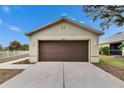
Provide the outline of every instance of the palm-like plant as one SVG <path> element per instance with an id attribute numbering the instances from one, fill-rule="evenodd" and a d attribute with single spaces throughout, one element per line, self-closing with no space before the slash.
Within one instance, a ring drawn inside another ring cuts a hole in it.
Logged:
<path id="1" fill-rule="evenodd" d="M 124 43 L 123 43 L 119 46 L 119 50 L 120 48 L 122 50 L 124 47 Z"/>

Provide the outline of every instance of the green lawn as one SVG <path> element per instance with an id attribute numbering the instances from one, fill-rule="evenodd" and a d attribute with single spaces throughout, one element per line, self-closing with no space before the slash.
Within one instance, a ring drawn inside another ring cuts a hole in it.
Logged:
<path id="1" fill-rule="evenodd" d="M 124 57 L 119 58 L 121 57 L 108 56 L 101 55 L 100 58 L 100 63 L 102 64 L 106 64 L 113 65 L 119 67 L 124 67 Z"/>

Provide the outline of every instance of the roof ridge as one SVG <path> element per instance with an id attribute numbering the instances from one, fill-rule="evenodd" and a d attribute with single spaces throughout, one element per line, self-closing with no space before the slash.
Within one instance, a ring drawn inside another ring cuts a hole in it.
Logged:
<path id="1" fill-rule="evenodd" d="M 112 35 L 106 39 L 100 42 L 102 43 L 99 44 L 107 44 L 117 41 L 115 42 L 119 41 L 118 42 L 124 41 L 124 32 L 117 32 L 119 33 L 114 33 L 116 34 Z"/>
<path id="2" fill-rule="evenodd" d="M 102 31 L 100 31 L 96 29 L 91 27 L 84 24 L 82 24 L 69 18 L 65 17 L 61 16 L 63 17 L 59 17 L 61 18 L 54 20 L 56 21 L 49 22 L 49 23 L 37 28 L 30 32 L 28 32 L 24 33 L 28 36 L 36 32 L 40 29 L 46 28 L 47 27 L 60 21 L 64 20 L 79 26 L 81 27 L 89 30 L 100 35 L 103 35 L 105 33 Z"/>

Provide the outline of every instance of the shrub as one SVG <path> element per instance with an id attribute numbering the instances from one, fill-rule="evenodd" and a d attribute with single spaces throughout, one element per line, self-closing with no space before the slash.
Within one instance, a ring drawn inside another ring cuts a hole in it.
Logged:
<path id="1" fill-rule="evenodd" d="M 109 53 L 109 47 L 107 46 L 104 46 L 100 47 L 100 51 L 99 49 L 100 54 L 104 55 L 108 55 Z"/>
<path id="2" fill-rule="evenodd" d="M 122 50 L 123 50 L 124 46 L 124 43 L 122 43 L 118 48 Z"/>

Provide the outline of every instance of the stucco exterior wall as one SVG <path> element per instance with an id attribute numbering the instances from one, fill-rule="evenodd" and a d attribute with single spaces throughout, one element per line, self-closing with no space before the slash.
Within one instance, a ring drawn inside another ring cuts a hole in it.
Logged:
<path id="1" fill-rule="evenodd" d="M 99 35 L 91 31 L 85 30 L 87 29 L 82 29 L 82 28 L 68 22 L 61 22 L 57 24 L 56 24 L 53 26 L 47 28 L 31 35 L 29 38 L 29 50 L 30 58 L 30 62 L 38 62 L 38 41 L 41 40 L 41 41 L 44 40 L 42 41 L 47 40 L 89 40 L 89 62 L 99 62 Z"/>
<path id="2" fill-rule="evenodd" d="M 122 56 L 124 56 L 124 46 L 122 49 Z M 124 41 L 121 43 L 124 44 Z"/>

